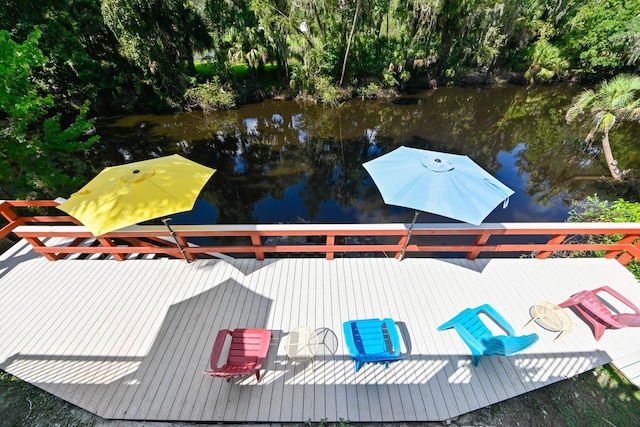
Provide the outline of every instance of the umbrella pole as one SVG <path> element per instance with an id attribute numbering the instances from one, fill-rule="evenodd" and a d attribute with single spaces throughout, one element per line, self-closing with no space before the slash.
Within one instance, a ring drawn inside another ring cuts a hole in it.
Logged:
<path id="1" fill-rule="evenodd" d="M 169 222 L 170 220 L 171 222 L 171 218 L 162 218 L 161 221 L 165 224 L 168 229 L 176 244 L 184 258 L 187 262 L 188 263 L 190 262 L 186 255 L 186 254 L 183 248 L 180 244 L 177 238 L 176 238 L 174 230 L 170 227 Z"/>
<path id="2" fill-rule="evenodd" d="M 401 262 L 404 257 L 406 250 L 407 247 L 411 237 L 413 229 L 417 219 L 420 212 L 416 210 L 412 221 L 408 231 L 407 237 L 403 246 L 401 252 L 399 259 Z"/>

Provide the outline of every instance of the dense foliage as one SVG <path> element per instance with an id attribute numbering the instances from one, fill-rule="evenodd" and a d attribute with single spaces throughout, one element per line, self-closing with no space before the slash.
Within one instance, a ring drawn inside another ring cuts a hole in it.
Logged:
<path id="1" fill-rule="evenodd" d="M 569 213 L 568 222 L 640 222 L 640 203 L 630 202 L 620 199 L 613 201 L 603 200 L 594 195 L 586 198 L 585 200 L 575 204 Z M 614 236 L 607 236 L 593 235 L 588 237 L 588 243 L 614 243 L 622 239 L 624 235 Z M 633 260 L 627 266 L 632 273 L 640 280 L 640 264 L 637 260 Z M 597 252 L 595 256 L 602 256 L 605 252 Z M 571 256 L 583 256 L 583 253 L 575 253 Z"/>
<path id="2" fill-rule="evenodd" d="M 403 87 L 410 84 L 435 85 L 461 81 L 472 72 L 486 80 L 496 73 L 518 72 L 534 83 L 574 77 L 600 79 L 623 71 L 634 72 L 640 64 L 640 2 L 628 0 L 294 0 L 41 0 L 34 2 L 7 0 L 0 7 L 0 29 L 8 30 L 15 41 L 22 42 L 35 27 L 43 33 L 39 47 L 51 61 L 33 72 L 40 89 L 54 98 L 59 108 L 78 108 L 87 98 L 98 111 L 135 109 L 192 107 L 193 91 L 186 97 L 189 88 L 201 94 L 212 93 L 206 77 L 195 72 L 193 57 L 205 58 L 218 79 L 215 85 L 245 87 L 247 78 L 254 81 L 264 78 L 266 64 L 275 64 L 279 84 L 333 102 L 342 95 L 335 86 L 381 86 Z M 230 68 L 239 62 L 247 63 L 251 72 L 239 83 Z"/>
<path id="3" fill-rule="evenodd" d="M 17 43 L 11 39 L 8 32 L 3 30 L 0 34 L 0 85 L 3 89 L 0 93 L 0 108 L 3 130 L 0 134 L 0 192 L 1 198 L 56 196 L 55 191 L 66 188 L 71 189 L 77 187 L 78 183 L 75 173 L 82 170 L 84 163 L 77 154 L 85 151 L 97 140 L 97 136 L 91 135 L 93 128 L 93 121 L 85 119 L 90 104 L 86 101 L 79 109 L 78 115 L 73 119 L 67 118 L 64 125 L 62 114 L 53 112 L 54 102 L 52 96 L 41 96 L 31 77 L 33 68 L 46 66 L 49 62 L 38 47 L 40 32 L 36 30 L 29 34 L 23 43 Z"/>

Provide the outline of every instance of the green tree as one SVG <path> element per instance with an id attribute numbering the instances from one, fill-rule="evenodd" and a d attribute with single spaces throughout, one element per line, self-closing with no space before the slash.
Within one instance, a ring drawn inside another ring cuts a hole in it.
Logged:
<path id="1" fill-rule="evenodd" d="M 612 177 L 616 180 L 622 180 L 623 174 L 618 167 L 612 151 L 609 139 L 609 132 L 617 121 L 640 121 L 640 76 L 623 74 L 601 84 L 596 90 L 585 90 L 573 100 L 573 104 L 566 113 L 566 119 L 569 123 L 586 118 L 592 120 L 593 126 L 586 139 L 590 143 L 598 133 L 602 134 L 602 145 L 606 161 Z"/>
<path id="2" fill-rule="evenodd" d="M 33 81 L 33 70 L 47 65 L 48 59 L 43 55 L 38 46 L 40 31 L 34 30 L 23 43 L 16 43 L 7 31 L 1 30 L 0 36 L 0 121 L 2 128 L 0 135 L 0 183 L 2 183 L 2 197 L 11 198 L 34 197 L 56 197 L 59 190 L 75 188 L 84 181 L 81 175 L 85 164 L 80 155 L 99 139 L 94 134 L 93 121 L 85 119 L 90 104 L 86 101 L 80 109 L 78 114 L 67 127 L 62 125 L 62 113 L 50 113 L 54 106 L 53 98 L 49 95 L 41 96 L 38 92 L 38 87 Z"/>
<path id="3" fill-rule="evenodd" d="M 120 43 L 122 53 L 141 69 L 145 78 L 157 92 L 174 108 L 183 104 L 183 96 L 190 83 L 189 76 L 195 75 L 193 60 L 193 52 L 202 52 L 212 45 L 212 41 L 202 18 L 190 0 L 104 0 L 101 6 L 102 14 L 106 23 Z"/>
<path id="4" fill-rule="evenodd" d="M 562 48 L 574 67 L 590 74 L 623 67 L 625 66 L 633 52 L 628 48 L 629 40 L 624 36 L 637 20 L 640 13 L 640 2 L 633 0 L 585 0 L 572 5 L 565 17 L 557 23 L 563 29 L 558 34 L 558 46 Z"/>
<path id="5" fill-rule="evenodd" d="M 438 13 L 437 23 L 437 30 L 439 34 L 438 58 L 441 70 L 445 70 L 448 75 L 463 67 L 480 67 L 490 72 L 496 65 L 498 59 L 514 30 L 516 21 L 522 12 L 522 1 L 508 0 L 501 1 L 489 0 L 455 0 L 444 2 Z"/>
<path id="6" fill-rule="evenodd" d="M 30 32 L 37 27 L 42 33 L 38 46 L 49 60 L 45 66 L 34 69 L 33 79 L 43 93 L 51 94 L 57 108 L 76 109 L 87 99 L 92 99 L 92 109 L 102 112 L 124 109 L 129 110 L 158 103 L 158 99 L 142 80 L 142 73 L 120 54 L 118 42 L 103 20 L 99 0 L 41 0 L 32 2 L 21 0 L 6 0 L 0 3 L 0 28 L 10 31 L 11 37 L 17 41 L 25 40 Z"/>

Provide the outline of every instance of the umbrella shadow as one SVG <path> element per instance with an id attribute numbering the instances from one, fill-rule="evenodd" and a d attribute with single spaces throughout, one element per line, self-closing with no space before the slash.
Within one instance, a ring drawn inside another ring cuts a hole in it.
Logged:
<path id="1" fill-rule="evenodd" d="M 236 258 L 220 253 L 211 253 L 209 255 L 222 261 L 234 268 L 245 276 L 249 276 L 262 268 L 267 267 L 279 261 L 278 259 L 270 259 L 258 260 L 254 258 Z M 194 264 L 199 265 L 206 269 L 207 263 L 196 263 Z"/>
<path id="2" fill-rule="evenodd" d="M 272 308 L 272 300 L 230 278 L 198 294 L 168 306 L 162 322 L 155 331 L 132 329 L 131 334 L 147 334 L 155 337 L 144 352 L 132 349 L 127 354 L 116 356 L 93 355 L 88 357 L 19 354 L 2 362 L 2 367 L 10 372 L 18 373 L 28 364 L 30 382 L 58 396 L 65 396 L 72 403 L 81 407 L 91 407 L 92 411 L 103 417 L 120 418 L 131 415 L 143 417 L 158 403 L 152 396 L 163 397 L 155 390 L 165 390 L 169 401 L 179 405 L 186 399 L 204 404 L 204 400 L 197 398 L 201 393 L 208 394 L 214 402 L 218 395 L 225 397 L 227 382 L 200 374 L 208 368 L 213 344 L 219 330 L 242 328 L 265 328 Z M 277 347 L 279 334 L 275 330 L 272 334 L 270 353 Z M 73 377 L 72 381 L 60 383 L 50 381 L 60 376 Z M 123 346 L 132 337 L 123 336 L 116 345 Z M 255 383 L 255 377 L 242 379 L 242 383 Z M 159 410 L 170 411 L 171 404 Z M 112 400 L 101 398 L 110 395 Z M 33 360 L 40 360 L 38 367 Z"/>
<path id="3" fill-rule="evenodd" d="M 457 258 L 438 258 L 438 261 L 444 262 L 446 263 L 479 273 L 482 273 L 489 264 L 491 260 L 489 259 L 479 259 L 471 260 L 464 258 L 463 259 Z"/>

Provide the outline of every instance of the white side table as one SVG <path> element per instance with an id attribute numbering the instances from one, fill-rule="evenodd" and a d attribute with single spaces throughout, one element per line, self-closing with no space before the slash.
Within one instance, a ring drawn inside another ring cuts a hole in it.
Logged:
<path id="1" fill-rule="evenodd" d="M 564 309 L 553 303 L 546 301 L 542 301 L 535 304 L 530 311 L 531 319 L 523 328 L 527 326 L 532 322 L 536 322 L 542 327 L 548 330 L 559 333 L 554 340 L 554 342 L 572 331 L 573 325 L 571 319 Z"/>
<path id="2" fill-rule="evenodd" d="M 289 332 L 289 333 L 284 340 L 284 348 L 288 358 L 294 361 L 301 362 L 311 361 L 313 367 L 313 359 L 317 352 L 319 343 L 319 338 L 315 331 L 309 326 L 298 326 Z"/>

